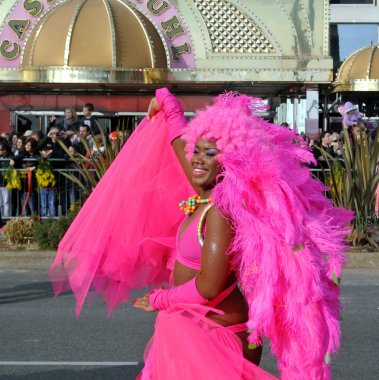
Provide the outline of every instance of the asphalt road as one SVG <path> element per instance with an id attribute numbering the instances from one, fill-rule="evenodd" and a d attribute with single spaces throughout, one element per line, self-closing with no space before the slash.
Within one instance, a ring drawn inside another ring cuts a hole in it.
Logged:
<path id="1" fill-rule="evenodd" d="M 0 379 L 55 380 L 135 379 L 142 367 L 144 348 L 153 331 L 154 315 L 142 312 L 125 305 L 116 311 L 112 318 L 107 318 L 106 307 L 98 300 L 91 308 L 85 307 L 79 319 L 74 315 L 74 297 L 70 294 L 65 294 L 54 300 L 45 268 L 22 267 L 0 269 Z M 379 305 L 379 270 L 350 269 L 345 271 L 342 282 L 342 297 L 344 308 L 342 325 L 343 333 L 341 352 L 332 361 L 333 379 L 342 380 L 349 379 L 372 380 L 379 378 L 379 329 L 378 325 Z M 269 345 L 266 344 L 262 366 L 274 374 L 276 365 L 274 358 L 269 355 Z"/>

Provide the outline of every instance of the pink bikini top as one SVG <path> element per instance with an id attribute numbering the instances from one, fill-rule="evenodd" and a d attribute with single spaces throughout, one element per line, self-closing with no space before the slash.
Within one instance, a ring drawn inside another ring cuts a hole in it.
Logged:
<path id="1" fill-rule="evenodd" d="M 177 254 L 176 259 L 182 264 L 192 269 L 196 270 L 200 270 L 201 252 L 202 249 L 198 240 L 197 235 L 197 231 L 199 220 L 202 214 L 203 213 L 199 213 L 194 220 L 190 223 L 182 234 L 179 239 L 179 234 L 182 226 L 187 219 L 186 217 L 180 225 L 177 232 L 176 238 L 176 242 Z"/>

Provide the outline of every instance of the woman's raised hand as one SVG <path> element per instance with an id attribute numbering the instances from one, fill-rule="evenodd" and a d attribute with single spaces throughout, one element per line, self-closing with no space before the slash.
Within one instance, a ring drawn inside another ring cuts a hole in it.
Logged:
<path id="1" fill-rule="evenodd" d="M 160 106 L 157 101 L 155 97 L 154 96 L 151 101 L 148 108 L 147 119 L 147 120 L 151 120 L 151 118 L 157 114 L 160 110 L 161 109 Z"/>

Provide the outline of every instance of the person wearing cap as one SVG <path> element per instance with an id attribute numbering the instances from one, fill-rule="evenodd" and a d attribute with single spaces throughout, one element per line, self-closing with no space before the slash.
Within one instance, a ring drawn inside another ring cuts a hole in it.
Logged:
<path id="1" fill-rule="evenodd" d="M 344 128 L 350 128 L 356 125 L 358 125 L 361 119 L 361 116 L 358 110 L 358 106 L 353 104 L 350 102 L 346 102 L 344 107 L 343 116 L 343 124 Z"/>

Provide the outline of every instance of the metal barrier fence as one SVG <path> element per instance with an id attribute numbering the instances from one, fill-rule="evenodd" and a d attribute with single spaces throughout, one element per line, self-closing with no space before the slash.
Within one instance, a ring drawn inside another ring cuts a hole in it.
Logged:
<path id="1" fill-rule="evenodd" d="M 75 168 L 75 164 L 71 160 L 57 159 L 49 159 L 53 166 L 53 172 L 55 176 L 56 184 L 53 188 L 39 188 L 35 179 L 35 174 L 32 174 L 32 189 L 28 193 L 28 185 L 26 176 L 21 176 L 21 190 L 7 189 L 6 186 L 5 172 L 9 166 L 10 159 L 0 159 L 0 215 L 3 220 L 18 217 L 21 215 L 26 217 L 34 215 L 43 218 L 56 218 L 67 214 L 68 210 L 74 206 L 76 207 L 84 202 L 83 191 L 79 186 L 62 174 L 69 173 L 75 175 L 80 182 L 82 178 L 79 170 Z M 314 177 L 323 181 L 325 177 L 324 173 L 330 171 L 327 169 L 313 169 L 312 167 L 311 172 Z M 38 166 L 38 159 L 26 159 L 21 162 L 28 165 L 34 164 Z M 23 173 L 27 172 L 28 168 L 14 168 L 19 172 Z"/>
<path id="2" fill-rule="evenodd" d="M 0 215 L 3 220 L 21 216 L 30 216 L 34 215 L 43 219 L 50 217 L 55 218 L 67 214 L 67 211 L 74 205 L 81 205 L 83 201 L 82 191 L 79 186 L 61 173 L 69 173 L 74 175 L 81 181 L 81 175 L 79 170 L 74 167 L 74 163 L 70 160 L 60 159 L 49 159 L 53 167 L 52 170 L 54 174 L 56 183 L 54 187 L 41 188 L 38 186 L 35 174 L 35 170 L 32 170 L 31 180 L 31 184 L 28 184 L 28 179 L 26 174 L 29 169 L 15 167 L 15 170 L 20 173 L 21 190 L 7 188 L 7 182 L 5 175 L 9 166 L 10 159 L 0 159 Z M 25 159 L 19 164 L 37 168 L 38 164 L 38 159 Z"/>

